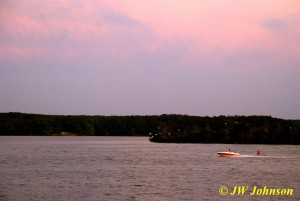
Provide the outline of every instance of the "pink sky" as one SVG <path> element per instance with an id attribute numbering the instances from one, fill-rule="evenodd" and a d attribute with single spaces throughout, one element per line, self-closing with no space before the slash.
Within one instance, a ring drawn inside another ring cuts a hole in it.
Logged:
<path id="1" fill-rule="evenodd" d="M 121 31 L 128 34 L 132 34 L 140 38 L 142 50 L 150 53 L 164 47 L 181 41 L 190 47 L 190 52 L 186 52 L 188 58 L 197 57 L 197 53 L 209 56 L 217 51 L 223 54 L 230 54 L 241 49 L 245 50 L 258 48 L 262 48 L 276 54 L 281 54 L 280 49 L 289 49 L 289 57 L 299 56 L 300 49 L 299 45 L 295 45 L 295 41 L 285 37 L 288 36 L 299 41 L 300 28 L 299 23 L 300 14 L 299 10 L 300 2 L 296 0 L 292 1 L 247 1 L 239 2 L 230 0 L 222 1 L 208 1 L 188 0 L 183 4 L 180 0 L 146 1 L 133 0 L 129 1 L 92 1 L 64 1 L 21 1 L 3 4 L 1 19 L 1 26 L 16 44 L 1 45 L 1 59 L 9 58 L 17 56 L 24 59 L 45 56 L 51 57 L 56 54 L 56 49 L 52 49 L 40 42 L 58 38 L 63 36 L 79 43 L 84 43 L 93 40 L 101 45 L 104 40 L 113 42 L 116 32 Z M 63 48 L 59 55 L 70 58 L 70 50 Z M 119 48 L 111 44 L 112 53 Z M 73 50 L 74 56 L 82 53 Z M 145 32 L 152 35 L 150 41 Z M 97 50 L 101 52 L 101 47 Z M 26 41 L 21 43 L 18 41 Z"/>
<path id="2" fill-rule="evenodd" d="M 279 78 L 281 83 L 287 87 L 299 82 L 288 76 L 300 75 L 300 0 L 247 0 L 243 1 L 227 0 L 211 0 L 207 1 L 191 0 L 184 1 L 176 0 L 154 0 L 150 1 L 130 0 L 93 1 L 80 0 L 38 1 L 14 0 L 0 3 L 0 29 L 1 33 L 0 44 L 0 72 L 5 74 L 9 72 L 12 80 L 7 79 L 1 83 L 16 90 L 17 86 L 10 84 L 20 69 L 28 69 L 27 73 L 31 74 L 33 80 L 40 81 L 38 76 L 43 76 L 46 81 L 48 77 L 29 65 L 33 63 L 43 65 L 46 72 L 53 72 L 53 63 L 60 63 L 62 77 L 56 78 L 63 85 L 63 77 L 69 77 L 70 70 L 76 73 L 91 71 L 93 75 L 86 78 L 95 84 L 100 84 L 95 75 L 104 71 L 104 79 L 114 86 L 114 80 L 120 76 L 117 72 L 123 72 L 125 85 L 123 91 L 131 91 L 133 84 L 125 80 L 132 80 L 134 74 L 139 74 L 141 80 L 136 80 L 137 83 L 142 82 L 148 90 L 159 90 L 158 96 L 167 91 L 171 91 L 171 97 L 178 98 L 171 85 L 179 85 L 176 80 L 181 74 L 186 75 L 184 82 L 194 85 L 184 84 L 183 91 L 191 90 L 198 91 L 196 86 L 204 83 L 189 75 L 206 75 L 205 79 L 211 85 L 212 80 L 217 81 L 218 77 L 225 83 L 240 76 L 253 77 L 246 86 L 250 85 L 250 94 L 254 95 L 255 87 L 250 83 L 258 79 L 262 84 L 265 79 L 277 83 Z M 253 106 L 247 111 L 240 111 L 232 106 L 229 99 L 227 104 L 233 109 L 228 111 L 213 111 L 216 109 L 194 112 L 198 115 L 239 114 L 259 113 L 261 107 L 268 102 L 257 100 L 262 106 Z M 117 109 L 112 105 L 110 110 L 104 110 L 106 114 L 129 114 L 133 113 L 142 114 L 163 113 L 163 105 L 158 101 L 153 110 L 146 111 Z M 4 111 L 17 110 L 37 112 L 43 112 L 31 106 L 30 101 L 11 104 L 10 99 L 15 98 L 7 96 L 6 103 L 0 110 Z M 170 82 L 170 86 L 163 89 L 152 87 L 151 82 L 164 83 L 163 77 L 150 80 L 147 75 L 157 76 L 157 71 L 164 73 L 172 70 L 172 76 L 167 75 L 166 83 Z M 276 97 L 280 95 L 283 99 L 288 88 L 283 88 L 277 93 L 270 84 L 270 89 L 265 89 Z M 287 117 L 292 108 L 288 109 L 282 113 L 269 110 L 260 112 L 264 114 L 272 114 Z M 173 113 L 193 113 L 193 107 L 186 109 L 182 107 L 179 111 L 171 109 L 165 111 Z M 40 105 L 50 108 L 44 112 L 58 113 L 51 104 L 47 105 L 41 100 Z M 189 92 L 190 99 L 196 99 L 192 104 L 196 109 L 199 96 Z M 77 111 L 68 110 L 63 113 L 91 113 L 92 109 Z M 299 94 L 295 95 L 291 92 L 289 101 L 296 103 L 299 99 Z M 208 87 L 207 91 L 199 87 L 208 96 L 216 89 Z M 124 105 L 129 108 L 133 95 L 131 94 Z M 260 90 L 259 96 L 268 95 L 266 91 Z M 290 117 L 300 118 L 300 111 Z M 222 109 L 222 104 L 216 100 L 215 104 Z M 110 95 L 105 89 L 98 89 L 105 94 Z M 182 100 L 175 104 L 190 104 Z M 236 93 L 243 89 L 235 89 L 230 93 Z M 36 88 L 33 92 L 35 96 L 40 89 Z M 52 88 L 46 82 L 44 88 Z M 82 91 L 86 86 L 77 86 Z M 202 105 L 210 105 L 208 100 Z M 268 77 L 273 72 L 274 78 Z M 279 75 L 287 75 L 284 79 Z M 210 75 L 215 79 L 207 79 Z M 109 105 L 109 99 L 104 103 Z M 77 93 L 73 92 L 74 99 Z M 92 97 L 92 92 L 87 96 Z M 70 78 L 69 82 L 75 82 Z M 34 83 L 26 83 L 30 86 Z M 63 94 L 63 90 L 57 94 Z M 6 89 L 1 91 L 10 91 Z"/>

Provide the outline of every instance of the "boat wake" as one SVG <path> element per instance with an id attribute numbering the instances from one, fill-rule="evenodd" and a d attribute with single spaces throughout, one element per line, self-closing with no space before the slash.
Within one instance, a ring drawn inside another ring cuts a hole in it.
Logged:
<path id="1" fill-rule="evenodd" d="M 237 157 L 252 158 L 289 158 L 289 159 L 293 158 L 297 158 L 298 157 L 284 156 L 273 156 L 259 155 L 241 155 Z"/>

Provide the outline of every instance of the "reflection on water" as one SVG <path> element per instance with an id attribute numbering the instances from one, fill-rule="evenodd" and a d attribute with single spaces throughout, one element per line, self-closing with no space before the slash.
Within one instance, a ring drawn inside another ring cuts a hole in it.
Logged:
<path id="1" fill-rule="evenodd" d="M 90 200 L 203 200 L 300 200 L 300 146 L 290 145 L 239 145 L 217 144 L 164 144 L 150 143 L 147 138 L 141 137 L 0 137 L 0 200 Z M 249 186 L 249 189 L 254 187 L 293 188 L 294 192 L 293 196 L 250 196 L 249 192 L 242 196 L 221 196 L 218 189 L 222 186 L 226 186 L 230 192 L 236 186 Z M 237 150 L 242 156 L 232 158 L 218 157 L 216 152 L 230 149 Z M 256 149 L 261 149 L 262 156 L 256 156 Z"/>

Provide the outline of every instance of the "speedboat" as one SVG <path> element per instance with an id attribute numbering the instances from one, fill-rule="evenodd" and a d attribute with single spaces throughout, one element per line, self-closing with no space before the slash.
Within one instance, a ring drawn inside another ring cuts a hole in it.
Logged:
<path id="1" fill-rule="evenodd" d="M 224 152 L 217 152 L 218 155 L 222 157 L 231 157 L 238 156 L 241 154 L 231 151 L 228 151 Z"/>

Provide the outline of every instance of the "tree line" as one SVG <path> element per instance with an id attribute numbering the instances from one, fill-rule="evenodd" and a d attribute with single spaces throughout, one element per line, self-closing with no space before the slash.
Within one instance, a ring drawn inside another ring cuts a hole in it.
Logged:
<path id="1" fill-rule="evenodd" d="M 88 136 L 148 136 L 150 133 L 150 140 L 156 142 L 168 142 L 209 143 L 239 143 L 246 144 L 250 143 L 269 144 L 300 144 L 300 120 L 287 120 L 276 118 L 269 116 L 228 116 L 206 117 L 171 114 L 144 116 L 95 116 L 73 115 L 47 115 L 35 114 L 13 113 L 0 113 L 0 135 L 21 136 L 19 135 L 32 136 L 69 135 Z"/>

